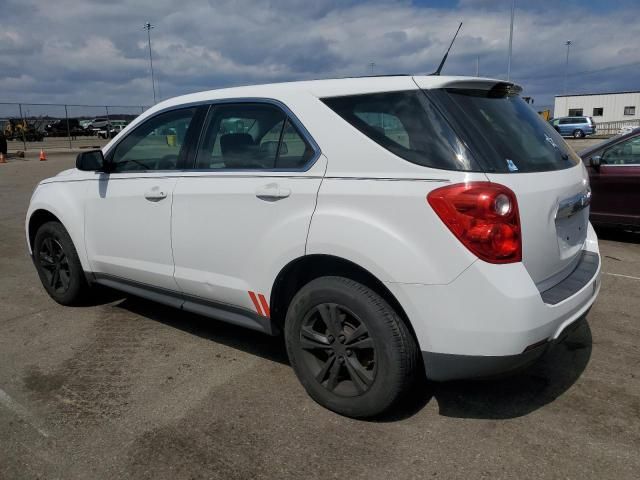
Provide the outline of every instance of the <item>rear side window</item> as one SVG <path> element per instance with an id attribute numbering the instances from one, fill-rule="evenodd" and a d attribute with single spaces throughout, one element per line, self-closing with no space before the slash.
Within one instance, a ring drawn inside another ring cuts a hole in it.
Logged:
<path id="1" fill-rule="evenodd" d="M 450 126 L 421 91 L 406 91 L 328 98 L 322 100 L 326 105 L 363 134 L 397 156 L 412 163 L 428 167 L 450 170 L 479 170 L 467 149 L 458 138 Z"/>
<path id="2" fill-rule="evenodd" d="M 518 95 L 503 84 L 498 84 L 490 90 L 474 90 L 448 89 L 444 91 L 431 91 L 442 100 L 448 112 L 455 116 L 457 123 L 464 128 L 465 136 L 474 147 L 474 151 L 483 157 L 479 160 L 491 171 L 503 173 L 521 173 L 559 170 L 572 167 L 580 162 L 579 158 L 568 146 L 556 130 L 546 122 Z M 565 124 L 568 119 L 561 119 L 559 124 Z"/>
<path id="3" fill-rule="evenodd" d="M 203 141 L 198 152 L 196 169 L 236 170 L 241 169 L 257 170 L 266 169 L 299 169 L 304 167 L 314 155 L 314 151 L 293 125 L 285 113 L 278 107 L 268 104 L 228 104 L 213 107 L 206 123 Z"/>

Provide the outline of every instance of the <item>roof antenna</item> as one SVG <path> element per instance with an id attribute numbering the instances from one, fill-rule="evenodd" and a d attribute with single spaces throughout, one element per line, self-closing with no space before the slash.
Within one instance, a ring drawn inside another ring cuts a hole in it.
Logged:
<path id="1" fill-rule="evenodd" d="M 462 22 L 461 21 L 456 32 L 449 46 L 438 67 L 436 71 L 430 75 L 432 75 L 439 76 L 446 61 L 449 53 L 458 34 L 461 28 L 462 24 Z"/>

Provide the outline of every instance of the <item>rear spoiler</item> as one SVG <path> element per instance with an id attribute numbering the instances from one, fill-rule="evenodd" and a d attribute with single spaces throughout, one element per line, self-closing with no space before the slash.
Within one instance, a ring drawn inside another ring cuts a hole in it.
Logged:
<path id="1" fill-rule="evenodd" d="M 427 76 L 414 76 L 414 80 L 419 87 L 424 89 L 441 88 L 446 88 L 468 90 L 494 90 L 503 94 L 507 93 L 512 94 L 518 94 L 522 92 L 522 87 L 514 83 L 496 79 L 476 77 L 449 77 Z"/>

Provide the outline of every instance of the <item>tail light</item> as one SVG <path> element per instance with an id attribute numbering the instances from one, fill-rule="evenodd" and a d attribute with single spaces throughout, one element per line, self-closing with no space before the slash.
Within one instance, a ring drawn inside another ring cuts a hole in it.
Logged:
<path id="1" fill-rule="evenodd" d="M 470 182 L 470 183 L 450 185 L 431 191 L 427 196 L 427 200 L 438 216 L 458 239 L 473 253 L 483 260 L 492 263 L 510 263 L 522 261 L 521 233 L 518 207 L 515 194 L 503 185 L 487 182 Z"/>

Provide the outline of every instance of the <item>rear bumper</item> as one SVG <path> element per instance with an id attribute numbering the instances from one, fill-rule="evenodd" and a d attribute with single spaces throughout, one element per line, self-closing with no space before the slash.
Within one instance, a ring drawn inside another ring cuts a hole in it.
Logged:
<path id="1" fill-rule="evenodd" d="M 568 282 L 551 295 L 541 293 L 522 263 L 498 265 L 477 261 L 469 267 L 452 282 L 446 285 L 386 284 L 403 307 L 415 331 L 425 362 L 427 377 L 436 380 L 492 376 L 525 366 L 540 357 L 549 345 L 559 340 L 563 333 L 586 315 L 599 293 L 601 264 L 596 235 L 590 225 L 583 256 L 596 265 L 584 279 L 585 269 L 576 268 L 573 282 L 568 276 Z"/>
<path id="2" fill-rule="evenodd" d="M 586 319 L 586 315 L 581 317 L 566 327 L 561 333 L 557 339 L 543 342 L 519 354 L 500 356 L 459 355 L 428 352 L 422 352 L 425 369 L 428 378 L 435 381 L 446 381 L 462 379 L 483 379 L 517 372 L 533 364 L 539 359 L 551 348 L 556 344 L 562 342 L 570 332 L 576 328 Z"/>

